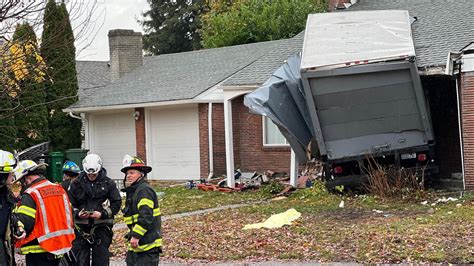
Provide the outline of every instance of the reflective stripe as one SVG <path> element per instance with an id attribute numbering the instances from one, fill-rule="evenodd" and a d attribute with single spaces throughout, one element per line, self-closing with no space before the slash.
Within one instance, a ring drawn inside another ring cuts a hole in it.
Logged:
<path id="1" fill-rule="evenodd" d="M 154 207 L 154 203 L 153 201 L 149 199 L 144 198 L 140 200 L 137 206 L 138 210 L 141 206 L 145 205 L 151 208 L 152 210 Z"/>
<path id="2" fill-rule="evenodd" d="M 129 242 L 128 245 L 127 243 L 129 251 L 138 252 L 142 252 L 147 251 L 153 248 L 157 247 L 161 247 L 162 245 L 162 239 L 160 238 L 158 239 L 157 239 L 153 242 L 152 243 L 139 246 L 136 248 L 132 248 Z"/>
<path id="3" fill-rule="evenodd" d="M 17 208 L 16 208 L 14 212 L 17 213 L 26 215 L 35 219 L 36 215 L 36 210 L 33 208 L 23 205 L 22 205 Z"/>
<path id="4" fill-rule="evenodd" d="M 46 211 L 46 209 L 44 201 L 39 192 L 36 188 L 35 190 L 31 191 L 36 194 L 37 197 L 40 204 L 40 208 L 43 218 L 44 223 L 45 233 L 46 234 L 50 233 L 47 216 Z"/>
<path id="5" fill-rule="evenodd" d="M 25 255 L 31 253 L 46 253 L 47 251 L 42 248 L 38 245 L 32 245 L 30 246 L 25 246 L 18 249 L 16 249 L 20 254 Z"/>
<path id="6" fill-rule="evenodd" d="M 136 224 L 133 228 L 133 230 L 132 231 L 142 236 L 147 232 L 147 229 L 144 228 L 138 224 Z"/>
<path id="7" fill-rule="evenodd" d="M 65 194 L 63 194 L 63 201 L 65 209 L 66 218 L 67 224 L 69 228 L 72 228 L 73 224 L 73 219 L 72 217 L 70 203 L 68 201 L 67 195 Z"/>
<path id="8" fill-rule="evenodd" d="M 128 225 L 138 222 L 139 213 L 131 216 L 124 216 L 124 222 Z M 161 215 L 161 213 L 160 208 L 155 208 L 153 211 L 153 216 L 156 217 Z"/>
<path id="9" fill-rule="evenodd" d="M 49 239 L 55 237 L 63 235 L 72 234 L 74 234 L 74 229 L 70 228 L 70 229 L 59 230 L 45 235 L 38 238 L 38 241 L 41 242 Z"/>

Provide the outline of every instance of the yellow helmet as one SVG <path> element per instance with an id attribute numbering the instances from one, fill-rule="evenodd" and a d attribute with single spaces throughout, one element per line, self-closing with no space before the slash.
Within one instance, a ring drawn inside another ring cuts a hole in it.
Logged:
<path id="1" fill-rule="evenodd" d="M 17 161 L 12 153 L 6 151 L 0 150 L 0 173 L 8 173 L 13 172 L 17 164 Z"/>
<path id="2" fill-rule="evenodd" d="M 23 177 L 34 174 L 45 174 L 47 164 L 43 163 L 38 164 L 33 161 L 29 160 L 22 160 L 24 161 L 20 161 L 14 171 L 15 179 L 14 183 L 22 179 Z"/>

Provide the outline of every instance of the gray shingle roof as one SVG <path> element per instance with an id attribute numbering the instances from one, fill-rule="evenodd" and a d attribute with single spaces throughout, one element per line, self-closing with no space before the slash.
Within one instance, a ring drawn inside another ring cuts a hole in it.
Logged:
<path id="1" fill-rule="evenodd" d="M 350 7 L 347 11 L 356 10 L 391 10 L 396 9 L 409 11 L 410 16 L 418 18 L 412 25 L 413 34 L 417 59 L 418 67 L 423 67 L 444 66 L 449 51 L 458 51 L 470 42 L 474 40 L 474 1 L 468 0 L 364 0 L 359 0 L 356 4 Z"/>
<path id="2" fill-rule="evenodd" d="M 108 62 L 106 61 L 76 61 L 76 68 L 78 80 L 79 90 L 79 99 L 92 95 L 94 91 L 103 88 L 110 83 L 110 78 Z"/>
<path id="3" fill-rule="evenodd" d="M 217 84 L 261 57 L 267 52 L 274 49 L 282 41 L 272 41 L 257 43 L 179 53 L 145 57 L 144 65 L 133 72 L 101 89 L 95 91 L 93 95 L 85 96 L 69 108 L 99 107 L 104 106 L 158 102 L 176 100 L 191 99 Z"/>
<path id="4" fill-rule="evenodd" d="M 292 38 L 278 41 L 278 45 L 275 49 L 269 50 L 267 54 L 241 70 L 221 84 L 225 86 L 260 85 L 270 78 L 274 71 L 278 69 L 289 57 L 300 52 L 301 52 L 304 36 L 304 31 Z"/>
<path id="5" fill-rule="evenodd" d="M 144 66 L 140 68 L 114 83 L 110 83 L 107 62 L 78 62 L 79 83 L 82 91 L 80 101 L 70 107 L 74 108 L 95 107 L 191 99 L 221 82 L 223 86 L 262 85 L 271 75 L 288 57 L 301 51 L 304 34 L 300 33 L 293 38 L 289 39 L 180 53 L 149 57 L 145 57 Z M 443 0 L 360 0 L 346 11 L 369 10 L 388 10 L 392 9 L 409 10 L 410 16 L 414 16 L 418 19 L 412 26 L 418 66 L 426 68 L 445 65 L 448 51 L 457 51 L 474 40 L 474 5 L 472 1 Z"/>

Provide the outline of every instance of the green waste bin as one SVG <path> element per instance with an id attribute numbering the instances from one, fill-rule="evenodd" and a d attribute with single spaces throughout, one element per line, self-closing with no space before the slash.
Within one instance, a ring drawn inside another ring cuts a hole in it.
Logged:
<path id="1" fill-rule="evenodd" d="M 58 183 L 62 182 L 63 175 L 62 170 L 63 163 L 64 159 L 64 154 L 61 152 L 51 152 L 49 155 L 48 165 L 49 165 L 47 173 L 48 174 L 47 178 L 52 182 L 58 182 Z"/>
<path id="2" fill-rule="evenodd" d="M 85 149 L 73 148 L 75 149 L 69 149 L 65 151 L 65 158 L 68 160 L 72 161 L 78 165 L 81 169 L 82 171 L 82 162 L 86 155 L 89 150 Z"/>

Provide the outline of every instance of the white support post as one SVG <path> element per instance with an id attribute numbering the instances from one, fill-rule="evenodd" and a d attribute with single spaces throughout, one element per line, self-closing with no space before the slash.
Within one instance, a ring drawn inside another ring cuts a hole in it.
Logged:
<path id="1" fill-rule="evenodd" d="M 298 179 L 298 168 L 299 164 L 294 151 L 295 150 L 291 149 L 291 156 L 290 175 L 290 185 L 294 187 L 297 187 Z"/>
<path id="2" fill-rule="evenodd" d="M 209 175 L 211 175 L 212 176 L 214 172 L 213 173 L 214 168 L 213 161 L 213 141 L 212 114 L 212 110 L 213 106 L 211 101 L 208 105 L 208 142 L 209 148 L 208 146 L 209 152 Z"/>
<path id="3" fill-rule="evenodd" d="M 224 99 L 224 111 L 225 133 L 226 159 L 227 186 L 231 188 L 235 188 L 234 169 L 234 159 L 233 142 L 232 119 L 232 99 Z"/>

